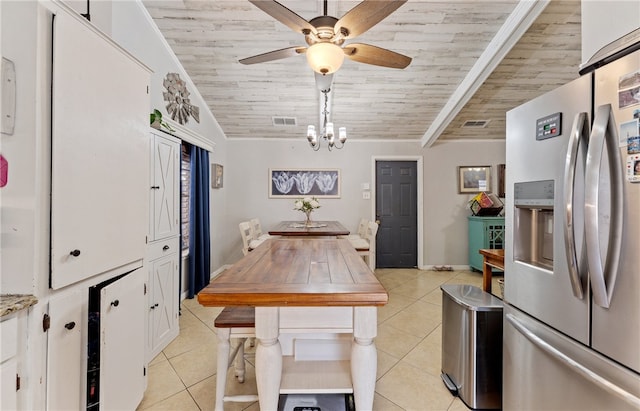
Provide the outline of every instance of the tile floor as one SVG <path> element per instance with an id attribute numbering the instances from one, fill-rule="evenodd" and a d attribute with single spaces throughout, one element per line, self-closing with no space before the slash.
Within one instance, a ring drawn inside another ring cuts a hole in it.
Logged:
<path id="1" fill-rule="evenodd" d="M 452 396 L 440 380 L 441 356 L 441 315 L 442 295 L 439 286 L 445 283 L 482 285 L 482 273 L 466 271 L 425 271 L 414 269 L 376 269 L 376 275 L 389 293 L 389 303 L 378 311 L 378 335 L 376 342 L 378 353 L 378 362 L 376 392 L 374 400 L 374 411 L 429 410 L 463 411 L 468 409 L 459 399 Z M 183 301 L 182 305 L 179 336 L 171 343 L 149 365 L 148 386 L 138 410 L 213 410 L 215 397 L 216 339 L 213 329 L 214 318 L 221 309 L 201 307 L 195 299 Z M 248 364 L 246 382 L 240 385 L 233 377 L 231 369 L 228 374 L 227 393 L 256 393 L 254 368 Z M 259 411 L 258 403 L 228 403 L 224 405 L 226 410 L 240 410 Z M 499 294 L 499 287 L 494 275 L 492 287 L 494 294 Z"/>

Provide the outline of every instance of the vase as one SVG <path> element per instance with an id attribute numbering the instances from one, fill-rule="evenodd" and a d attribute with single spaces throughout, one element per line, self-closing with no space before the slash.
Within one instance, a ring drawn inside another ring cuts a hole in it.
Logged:
<path id="1" fill-rule="evenodd" d="M 306 211 L 305 212 L 306 218 L 305 225 L 306 227 L 310 227 L 312 223 L 311 222 L 311 218 L 310 218 L 312 210 L 308 210 Z"/>

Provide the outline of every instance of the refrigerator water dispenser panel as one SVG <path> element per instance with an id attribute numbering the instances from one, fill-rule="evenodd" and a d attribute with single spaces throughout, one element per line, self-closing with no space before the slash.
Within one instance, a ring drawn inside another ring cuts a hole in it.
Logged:
<path id="1" fill-rule="evenodd" d="M 548 270 L 553 270 L 554 218 L 554 180 L 549 180 L 518 183 L 514 183 L 514 242 L 513 247 L 515 260 Z"/>

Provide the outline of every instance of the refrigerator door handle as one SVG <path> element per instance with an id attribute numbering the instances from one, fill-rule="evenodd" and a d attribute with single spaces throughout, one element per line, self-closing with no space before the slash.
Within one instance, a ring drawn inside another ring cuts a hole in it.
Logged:
<path id="1" fill-rule="evenodd" d="M 585 177 L 585 235 L 589 270 L 594 303 L 604 308 L 609 308 L 615 285 L 622 244 L 623 218 L 623 184 L 624 174 L 618 146 L 618 136 L 611 105 L 607 104 L 598 107 L 595 114 L 593 127 L 587 154 Z M 608 245 L 604 266 L 600 250 L 599 198 L 600 184 L 600 170 L 606 144 L 609 166 L 611 198 Z M 605 272 L 608 278 L 605 279 Z"/>
<path id="2" fill-rule="evenodd" d="M 576 247 L 576 239 L 574 227 L 574 190 L 579 148 L 585 149 L 588 143 L 589 127 L 588 113 L 582 112 L 575 116 L 569 140 L 565 165 L 564 180 L 564 201 L 566 222 L 564 226 L 564 242 L 569 272 L 569 276 L 574 296 L 579 299 L 584 299 L 584 290 L 581 278 L 580 273 L 584 271 L 584 264 L 582 260 L 578 263 L 578 257 Z"/>
<path id="3" fill-rule="evenodd" d="M 508 313 L 505 316 L 506 320 L 519 332 L 537 347 L 553 358 L 559 361 L 578 374 L 595 385 L 600 387 L 625 401 L 634 407 L 634 409 L 640 409 L 640 398 L 607 380 L 607 379 L 568 356 L 547 342 L 532 331 L 512 314 Z"/>

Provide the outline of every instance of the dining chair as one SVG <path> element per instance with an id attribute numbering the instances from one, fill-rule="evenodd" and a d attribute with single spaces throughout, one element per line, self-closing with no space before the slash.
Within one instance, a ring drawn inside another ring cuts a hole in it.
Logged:
<path id="1" fill-rule="evenodd" d="M 368 225 L 368 220 L 364 218 L 361 218 L 359 222 L 357 230 L 355 234 L 351 234 L 344 236 L 339 236 L 339 238 L 352 239 L 353 239 L 357 240 L 362 238 L 362 239 L 366 238 L 366 233 Z"/>
<path id="2" fill-rule="evenodd" d="M 372 271 L 376 270 L 375 269 L 375 253 L 376 237 L 378 229 L 378 224 L 371 221 L 367 223 L 367 228 L 365 238 L 358 240 L 349 240 L 352 244 L 356 250 L 359 255 L 363 256 L 364 259 L 368 264 Z"/>
<path id="3" fill-rule="evenodd" d="M 235 376 L 240 384 L 244 382 L 246 369 L 245 364 L 246 359 L 245 346 L 247 339 L 255 339 L 255 307 L 225 307 L 215 320 L 214 326 L 218 341 L 217 356 L 216 389 L 215 411 L 223 411 L 225 402 L 251 402 L 259 400 L 257 394 L 231 395 L 225 395 L 226 390 L 227 370 L 233 365 Z M 237 342 L 231 352 L 231 339 Z"/>
<path id="4" fill-rule="evenodd" d="M 250 243 L 252 239 L 251 230 L 251 226 L 248 221 L 244 221 L 239 223 L 239 228 L 241 235 L 243 245 L 242 248 L 243 255 L 247 255 L 252 248 L 250 247 Z"/>
<path id="5" fill-rule="evenodd" d="M 260 240 L 264 241 L 266 239 L 273 237 L 267 233 L 263 233 L 262 231 L 261 224 L 259 218 L 254 218 L 250 220 L 249 220 L 251 227 L 252 235 L 252 239 L 260 241 Z"/>

